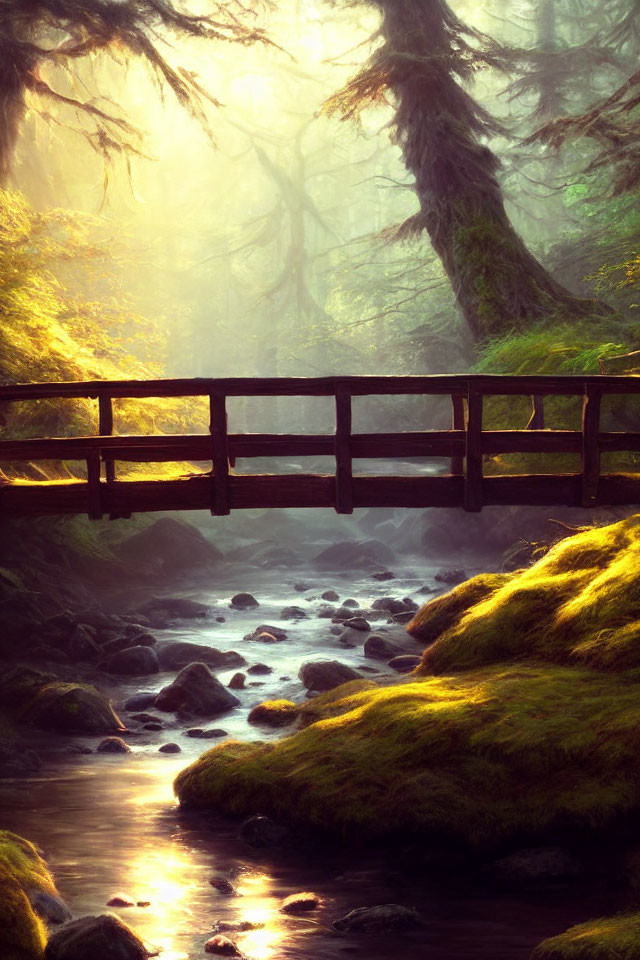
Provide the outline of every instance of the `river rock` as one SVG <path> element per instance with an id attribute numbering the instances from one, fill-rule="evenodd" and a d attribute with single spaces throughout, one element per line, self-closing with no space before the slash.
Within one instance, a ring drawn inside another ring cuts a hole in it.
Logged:
<path id="1" fill-rule="evenodd" d="M 124 541 L 120 548 L 120 553 L 127 563 L 135 563 L 139 570 L 150 575 L 174 575 L 195 567 L 200 571 L 204 568 L 216 566 L 223 558 L 222 553 L 192 524 L 170 517 L 162 517 L 143 530 Z"/>
<path id="2" fill-rule="evenodd" d="M 107 737 L 98 744 L 97 753 L 123 754 L 131 752 L 130 747 L 119 737 Z"/>
<path id="3" fill-rule="evenodd" d="M 303 619 L 307 617 L 307 613 L 301 608 L 294 605 L 283 608 L 280 615 L 280 619 L 286 620 L 291 619 Z"/>
<path id="4" fill-rule="evenodd" d="M 260 624 L 250 633 L 244 636 L 244 640 L 249 641 L 254 641 L 270 643 L 277 642 L 281 642 L 287 639 L 287 634 L 285 630 L 276 626 L 267 624 Z"/>
<path id="5" fill-rule="evenodd" d="M 160 691 L 155 700 L 156 709 L 171 712 L 179 711 L 195 715 L 212 716 L 226 712 L 241 702 L 219 682 L 204 663 L 196 662 L 188 665 L 183 668 L 172 683 Z"/>
<path id="6" fill-rule="evenodd" d="M 220 933 L 235 932 L 246 932 L 254 930 L 263 929 L 265 924 L 261 922 L 241 921 L 231 921 L 219 920 L 214 925 L 214 930 Z"/>
<path id="7" fill-rule="evenodd" d="M 395 575 L 392 571 L 388 570 L 379 571 L 372 573 L 372 579 L 376 580 L 381 582 L 390 580 L 395 579 Z"/>
<path id="8" fill-rule="evenodd" d="M 343 569 L 365 569 L 372 566 L 378 566 L 394 561 L 394 554 L 385 544 L 378 540 L 371 539 L 363 541 L 341 541 L 333 544 L 322 551 L 314 558 L 315 565 L 322 568 Z"/>
<path id="9" fill-rule="evenodd" d="M 205 946 L 205 952 L 216 955 L 238 957 L 241 955 L 235 943 L 222 934 L 218 934 L 206 941 Z"/>
<path id="10" fill-rule="evenodd" d="M 143 729 L 149 731 L 153 732 L 157 732 L 163 729 L 163 725 L 161 721 L 156 720 L 146 722 L 143 726 Z"/>
<path id="11" fill-rule="evenodd" d="M 227 731 L 223 729 L 219 728 L 204 729 L 200 728 L 191 728 L 185 731 L 187 735 L 194 738 L 205 739 L 212 739 L 227 736 Z"/>
<path id="12" fill-rule="evenodd" d="M 124 894 L 115 895 L 107 901 L 106 905 L 110 907 L 123 908 L 130 908 L 135 906 L 135 902 L 131 897 Z"/>
<path id="13" fill-rule="evenodd" d="M 138 608 L 137 613 L 145 618 L 152 626 L 161 627 L 174 620 L 191 619 L 206 619 L 214 609 L 210 605 L 185 597 L 154 597 Z"/>
<path id="14" fill-rule="evenodd" d="M 335 630 L 340 643 L 347 648 L 353 648 L 362 645 L 364 635 L 362 631 L 349 628 L 345 629 L 341 626 L 336 625 Z"/>
<path id="15" fill-rule="evenodd" d="M 294 584 L 294 590 L 297 592 L 305 592 L 309 589 L 311 589 L 311 584 L 301 581 Z"/>
<path id="16" fill-rule="evenodd" d="M 330 589 L 325 591 L 321 595 L 321 599 L 333 603 L 339 601 L 339 594 L 334 590 Z"/>
<path id="17" fill-rule="evenodd" d="M 462 568 L 456 568 L 452 569 L 443 569 L 437 572 L 434 577 L 437 582 L 449 585 L 454 586 L 468 579 L 467 573 Z"/>
<path id="18" fill-rule="evenodd" d="M 221 651 L 215 648 L 188 641 L 169 641 L 157 644 L 157 652 L 160 665 L 163 670 L 169 670 L 180 669 L 194 662 L 203 662 L 211 669 L 228 669 L 243 666 L 246 662 L 242 656 L 234 651 Z"/>
<path id="19" fill-rule="evenodd" d="M 337 609 L 335 606 L 328 604 L 322 604 L 317 608 L 316 613 L 317 617 L 322 618 L 330 619 L 334 617 L 337 613 Z"/>
<path id="20" fill-rule="evenodd" d="M 225 896 L 233 896 L 237 895 L 237 891 L 231 882 L 226 877 L 214 877 L 209 880 L 210 885 L 221 894 Z"/>
<path id="21" fill-rule="evenodd" d="M 344 627 L 358 631 L 367 632 L 371 632 L 371 627 L 368 621 L 362 617 L 352 617 L 344 622 Z"/>
<path id="22" fill-rule="evenodd" d="M 303 892 L 290 895 L 281 903 L 280 912 L 290 915 L 300 915 L 312 911 L 318 907 L 320 901 L 318 896 L 311 892 Z"/>
<path id="23" fill-rule="evenodd" d="M 299 672 L 299 676 L 307 690 L 319 692 L 330 690 L 353 679 L 359 679 L 359 674 L 350 667 L 337 661 L 312 661 L 302 665 Z"/>
<path id="24" fill-rule="evenodd" d="M 372 609 L 385 611 L 391 614 L 397 614 L 402 612 L 406 612 L 407 608 L 402 600 L 392 597 L 384 597 L 378 598 L 372 603 Z"/>
<path id="25" fill-rule="evenodd" d="M 231 599 L 231 607 L 242 610 L 258 607 L 259 604 L 255 597 L 249 593 L 243 592 L 234 595 Z"/>
<path id="26" fill-rule="evenodd" d="M 112 655 L 108 661 L 107 666 L 108 672 L 121 675 L 134 676 L 150 675 L 159 672 L 160 667 L 157 655 L 153 647 L 140 645 L 124 649 Z"/>
<path id="27" fill-rule="evenodd" d="M 106 914 L 99 916 L 87 916 L 66 924 L 51 935 L 45 949 L 45 960 L 148 960 L 150 955 L 143 942 L 135 932 L 114 915 Z"/>
<path id="28" fill-rule="evenodd" d="M 124 709 L 129 712 L 144 710 L 154 705 L 156 694 L 155 692 L 138 692 L 127 699 L 124 703 Z"/>
<path id="29" fill-rule="evenodd" d="M 65 651 L 68 657 L 74 661 L 82 661 L 94 659 L 102 653 L 101 647 L 97 640 L 97 631 L 88 625 L 82 624 L 78 624 L 66 641 L 65 646 Z"/>
<path id="30" fill-rule="evenodd" d="M 344 917 L 334 922 L 333 926 L 335 930 L 341 932 L 378 933 L 416 928 L 422 925 L 421 917 L 414 909 L 396 904 L 388 904 L 371 907 L 365 907 L 352 910 Z"/>
<path id="31" fill-rule="evenodd" d="M 177 743 L 173 742 L 169 742 L 160 746 L 158 749 L 158 752 L 169 754 L 176 754 L 181 752 L 181 748 Z"/>
<path id="32" fill-rule="evenodd" d="M 349 608 L 359 608 L 360 604 L 356 599 L 352 598 L 346 598 L 343 602 L 342 606 Z"/>
<path id="33" fill-rule="evenodd" d="M 421 662 L 421 657 L 415 655 L 405 654 L 394 656 L 394 657 L 388 661 L 388 666 L 392 669 L 399 673 L 409 673 L 418 667 Z"/>
<path id="34" fill-rule="evenodd" d="M 238 672 L 233 675 L 228 684 L 228 688 L 236 690 L 240 689 L 244 689 L 246 680 L 245 674 L 241 672 Z"/>
<path id="35" fill-rule="evenodd" d="M 261 663 L 257 663 L 248 668 L 247 673 L 253 675 L 267 675 L 272 673 L 273 669 L 266 664 Z"/>
<path id="36" fill-rule="evenodd" d="M 260 815 L 255 815 L 245 820 L 240 826 L 239 835 L 250 846 L 257 849 L 264 848 L 290 846 L 293 837 L 288 829 L 278 824 L 268 817 Z"/>
<path id="37" fill-rule="evenodd" d="M 364 645 L 364 655 L 369 658 L 384 661 L 388 661 L 402 654 L 402 648 L 387 639 L 381 634 L 372 633 L 366 639 Z"/>
<path id="38" fill-rule="evenodd" d="M 87 685 L 57 681 L 41 688 L 26 709 L 24 716 L 26 721 L 42 730 L 66 733 L 83 733 L 102 734 L 119 732 L 125 728 L 113 710 L 109 701 L 93 687 Z"/>
<path id="39" fill-rule="evenodd" d="M 42 891 L 38 891 L 30 895 L 31 904 L 36 914 L 48 923 L 57 925 L 66 922 L 72 918 L 72 914 L 69 908 L 61 898 Z"/>

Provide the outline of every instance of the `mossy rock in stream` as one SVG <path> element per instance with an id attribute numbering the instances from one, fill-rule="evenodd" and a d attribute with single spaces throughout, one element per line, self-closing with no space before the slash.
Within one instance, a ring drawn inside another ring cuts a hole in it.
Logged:
<path id="1" fill-rule="evenodd" d="M 640 913 L 632 912 L 610 917 L 600 918 L 572 927 L 560 935 L 547 939 L 537 946 L 532 955 L 532 960 L 636 960 L 640 955 Z"/>
<path id="2" fill-rule="evenodd" d="M 43 956 L 46 939 L 44 925 L 33 909 L 29 897 L 36 893 L 57 895 L 53 879 L 44 861 L 31 843 L 8 831 L 0 831 L 0 957 L 4 960 L 39 960 Z"/>
<path id="3" fill-rule="evenodd" d="M 296 720 L 300 713 L 300 709 L 294 702 L 284 699 L 272 701 L 266 701 L 253 707 L 249 713 L 248 718 L 249 723 L 274 727 L 282 727 L 291 724 Z"/>
<path id="4" fill-rule="evenodd" d="M 258 744 L 223 743 L 207 753 L 179 775 L 174 786 L 181 803 L 243 815 L 260 811 L 278 820 L 359 838 L 416 835 L 482 849 L 530 840 L 544 841 L 558 831 L 606 831 L 640 808 L 640 571 L 640 518 L 636 517 L 565 539 L 529 570 L 482 579 L 459 586 L 435 608 L 440 617 L 448 601 L 459 617 L 425 653 L 417 674 L 393 685 L 360 691 L 342 687 L 302 708 L 307 727 L 280 741 Z M 467 613 L 460 611 L 460 597 L 467 597 Z"/>
<path id="5" fill-rule="evenodd" d="M 43 730 L 64 733 L 106 734 L 121 732 L 124 726 L 114 711 L 109 701 L 95 688 L 89 685 L 59 681 L 55 681 L 42 686 L 23 710 L 21 716 L 29 724 Z"/>
<path id="6" fill-rule="evenodd" d="M 557 543 L 543 558 L 527 569 L 508 574 L 477 577 L 423 606 L 406 628 L 417 639 L 433 643 L 425 652 L 418 674 L 442 674 L 494 663 L 533 658 L 556 663 L 592 666 L 597 669 L 618 671 L 640 669 L 640 515 L 609 526 L 590 529 Z"/>

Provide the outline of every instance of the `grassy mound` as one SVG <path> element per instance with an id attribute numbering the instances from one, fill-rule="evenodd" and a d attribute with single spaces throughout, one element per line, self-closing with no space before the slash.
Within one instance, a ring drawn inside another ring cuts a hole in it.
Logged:
<path id="1" fill-rule="evenodd" d="M 300 712 L 298 706 L 291 701 L 284 699 L 279 700 L 266 701 L 254 707 L 250 712 L 248 716 L 248 722 L 254 724 L 275 727 L 287 726 L 296 720 Z"/>
<path id="2" fill-rule="evenodd" d="M 561 664 L 584 664 L 598 669 L 622 671 L 640 667 L 640 519 L 639 515 L 607 527 L 590 529 L 560 542 L 529 569 L 510 574 L 475 578 L 423 607 L 406 629 L 414 636 L 427 642 L 436 641 L 424 654 L 420 674 L 440 674 L 495 663 L 534 658 Z"/>
<path id="3" fill-rule="evenodd" d="M 57 895 L 55 885 L 46 865 L 32 844 L 18 836 L 7 831 L 0 831 L 0 954 L 4 960 L 38 960 L 43 956 L 45 943 L 45 930 L 41 920 L 37 917 L 30 904 L 28 893 L 39 891 Z"/>
<path id="4" fill-rule="evenodd" d="M 601 826 L 640 805 L 640 692 L 637 682 L 621 683 L 619 677 L 582 669 L 531 665 L 482 669 L 456 677 L 420 679 L 390 687 L 350 691 L 340 689 L 313 701 L 315 723 L 276 743 L 225 743 L 207 752 L 179 775 L 174 786 L 181 803 L 243 815 L 262 811 L 279 818 L 337 832 L 374 836 L 413 833 L 449 838 L 473 846 L 500 843 L 510 837 L 543 835 L 553 829 Z"/>
<path id="5" fill-rule="evenodd" d="M 532 960 L 635 960 L 640 954 L 640 913 L 628 913 L 612 917 L 598 919 L 572 927 L 562 934 L 546 940 L 539 944 L 532 954 Z"/>

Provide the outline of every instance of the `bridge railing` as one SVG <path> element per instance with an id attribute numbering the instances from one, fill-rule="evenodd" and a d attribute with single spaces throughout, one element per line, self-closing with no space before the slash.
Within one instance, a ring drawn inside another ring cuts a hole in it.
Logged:
<path id="1" fill-rule="evenodd" d="M 640 376 L 579 376 L 438 375 L 398 377 L 248 378 L 50 383 L 0 386 L 0 403 L 49 399 L 91 398 L 98 401 L 96 436 L 0 440 L 0 464 L 39 461 L 86 461 L 87 482 L 0 484 L 0 513 L 52 513 L 87 512 L 92 517 L 129 515 L 134 510 L 209 509 L 216 515 L 228 514 L 232 508 L 260 506 L 326 506 L 350 514 L 356 506 L 460 506 L 471 512 L 499 503 L 590 505 L 640 502 L 640 474 L 601 474 L 600 454 L 617 451 L 640 451 L 640 432 L 603 432 L 600 428 L 601 400 L 606 395 L 640 394 Z M 227 427 L 228 397 L 334 397 L 335 434 L 229 434 Z M 352 398 L 391 395 L 450 396 L 452 423 L 450 430 L 373 433 L 352 433 Z M 114 435 L 113 401 L 122 398 L 165 398 L 206 397 L 209 403 L 210 423 L 207 434 L 126 436 Z M 573 453 L 581 456 L 580 473 L 484 476 L 483 457 L 512 453 L 527 454 Z M 240 457 L 301 457 L 334 455 L 335 475 L 236 475 L 229 467 Z M 443 457 L 451 460 L 448 476 L 353 476 L 353 459 L 395 459 L 408 457 Z M 533 410 L 526 429 L 488 430 L 483 429 L 483 399 L 498 396 L 529 396 Z M 118 480 L 116 473 L 116 462 L 212 462 L 212 472 L 178 479 L 146 480 Z M 548 396 L 582 397 L 581 430 L 544 429 L 544 400 Z"/>

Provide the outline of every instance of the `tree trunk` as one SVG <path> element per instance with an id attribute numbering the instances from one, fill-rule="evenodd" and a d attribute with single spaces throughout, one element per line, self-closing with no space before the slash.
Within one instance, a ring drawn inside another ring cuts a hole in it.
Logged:
<path id="1" fill-rule="evenodd" d="M 577 298 L 553 279 L 518 237 L 505 211 L 501 189 L 496 178 L 499 161 L 489 148 L 480 143 L 479 137 L 491 131 L 491 121 L 457 82 L 455 74 L 464 78 L 464 60 L 469 58 L 469 46 L 465 46 L 464 29 L 443 0 L 378 0 L 383 13 L 382 34 L 386 44 L 377 56 L 377 63 L 386 67 L 386 83 L 397 99 L 395 126 L 407 168 L 413 173 L 421 211 L 411 220 L 414 229 L 426 229 L 450 280 L 458 302 L 476 340 L 480 340 L 527 328 L 530 324 L 545 319 L 561 320 L 608 312 L 606 305 Z"/>
<path id="2" fill-rule="evenodd" d="M 32 75 L 35 66 L 32 55 L 21 38 L 26 28 L 14 24 L 10 15 L 5 15 L 0 24 L 0 187 L 6 187 L 10 175 L 14 154 L 20 131 L 20 127 L 26 111 L 25 97 L 28 77 Z"/>

